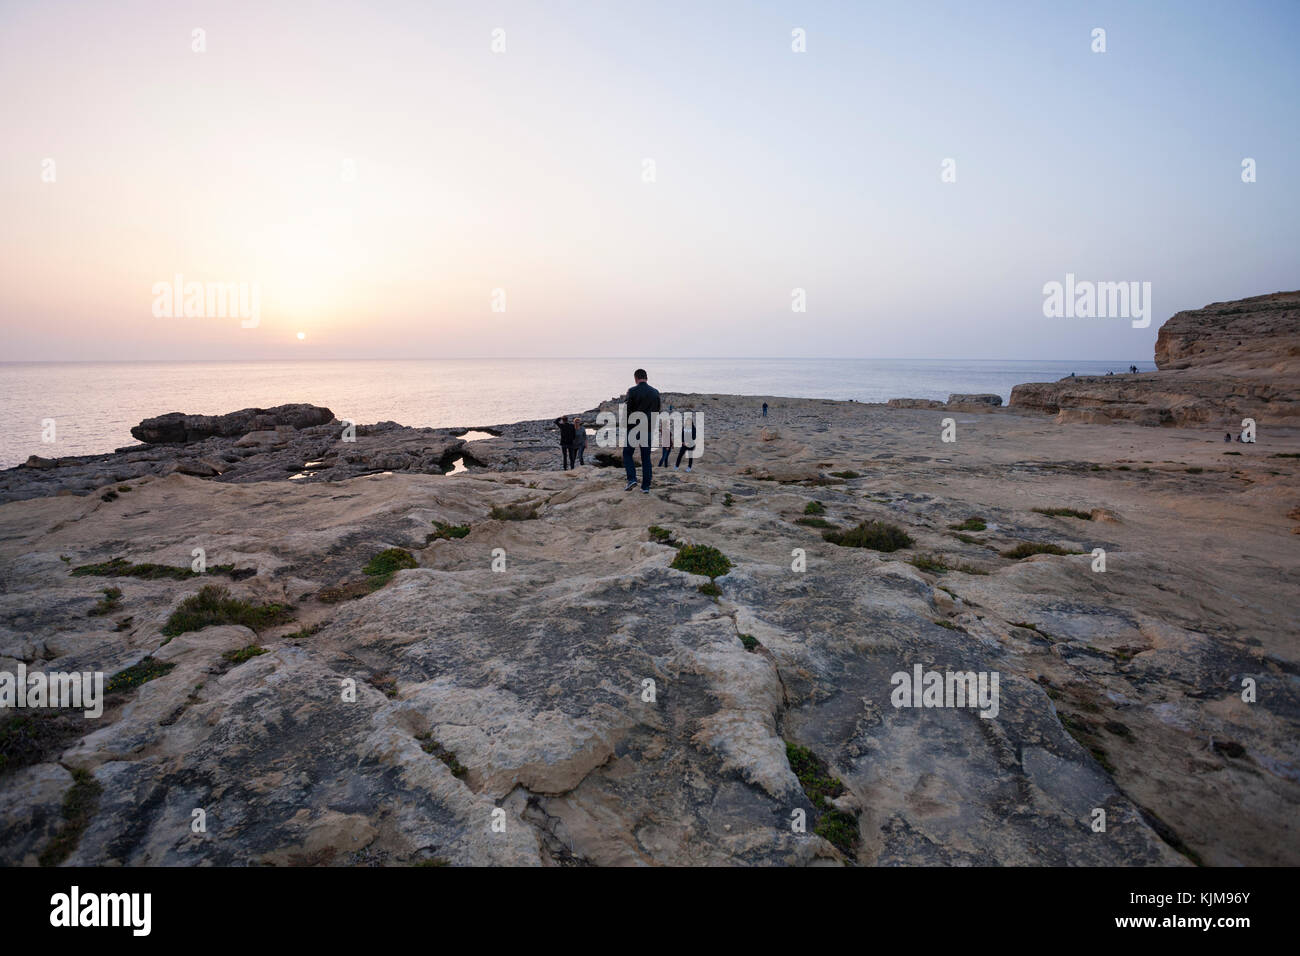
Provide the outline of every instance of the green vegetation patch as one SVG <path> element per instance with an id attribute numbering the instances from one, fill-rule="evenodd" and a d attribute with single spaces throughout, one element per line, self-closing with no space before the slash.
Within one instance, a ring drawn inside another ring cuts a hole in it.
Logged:
<path id="1" fill-rule="evenodd" d="M 64 861 L 75 849 L 96 811 L 103 788 L 88 770 L 78 769 L 72 771 L 74 783 L 65 795 L 62 808 L 63 825 L 39 856 L 38 861 L 42 867 L 56 866 Z"/>
<path id="2" fill-rule="evenodd" d="M 851 529 L 844 531 L 824 531 L 823 538 L 828 542 L 844 547 L 853 547 L 866 548 L 882 552 L 890 552 L 909 547 L 915 542 L 902 528 L 892 524 L 873 520 L 863 522 Z"/>
<path id="3" fill-rule="evenodd" d="M 218 585 L 205 585 L 197 594 L 185 599 L 171 615 L 161 631 L 164 636 L 169 637 L 215 625 L 232 624 L 245 626 L 257 630 L 286 622 L 292 617 L 292 608 L 278 603 L 259 605 L 232 597 L 226 587 Z"/>
<path id="4" fill-rule="evenodd" d="M 64 750 L 69 742 L 84 735 L 86 731 L 84 716 L 79 712 L 70 713 L 59 711 L 34 713 L 29 711 L 0 717 L 0 773 L 43 762 Z"/>
<path id="5" fill-rule="evenodd" d="M 1036 542 L 1021 542 L 1014 547 L 1001 553 L 1002 557 L 1018 560 L 1037 554 L 1046 554 L 1062 556 L 1083 553 L 1068 551 L 1056 545 Z"/>
<path id="6" fill-rule="evenodd" d="M 673 539 L 672 532 L 659 526 L 650 526 L 648 529 L 649 537 L 654 542 L 667 545 L 672 543 Z"/>
<path id="7" fill-rule="evenodd" d="M 243 663 L 255 657 L 268 653 L 267 649 L 256 645 L 249 645 L 240 649 L 228 651 L 223 654 L 223 659 L 233 664 L 238 665 Z"/>
<path id="8" fill-rule="evenodd" d="M 399 548 L 389 548 L 372 557 L 363 569 L 364 573 L 372 577 L 382 578 L 385 583 L 399 570 L 418 568 L 418 563 L 409 551 Z"/>
<path id="9" fill-rule="evenodd" d="M 937 574 L 941 574 L 953 569 L 939 558 L 933 555 L 923 554 L 910 559 L 908 563 L 924 572 Z"/>
<path id="10" fill-rule="evenodd" d="M 953 524 L 949 526 L 951 530 L 960 531 L 986 531 L 987 525 L 984 519 L 976 516 L 972 516 L 957 524 Z"/>
<path id="11" fill-rule="evenodd" d="M 471 532 L 471 526 L 467 524 L 453 525 L 434 520 L 433 524 L 435 529 L 426 539 L 426 543 L 441 539 L 458 539 L 466 537 Z"/>
<path id="12" fill-rule="evenodd" d="M 119 557 L 106 562 L 80 566 L 71 570 L 72 576 L 127 576 L 150 580 L 159 580 L 170 579 L 181 580 L 203 576 L 189 568 L 152 563 L 133 563 Z M 206 574 L 222 574 L 235 577 L 234 565 L 226 565 L 212 565 L 207 567 Z"/>
<path id="13" fill-rule="evenodd" d="M 462 765 L 457 758 L 456 755 L 426 733 L 416 737 L 425 752 L 435 757 L 445 764 L 455 777 L 459 779 L 464 778 L 469 769 Z"/>
<path id="14" fill-rule="evenodd" d="M 1055 517 L 1069 517 L 1084 520 L 1092 520 L 1091 513 L 1069 508 L 1033 508 L 1032 511 L 1039 514 Z"/>
<path id="15" fill-rule="evenodd" d="M 822 517 L 818 516 L 807 516 L 796 519 L 795 523 L 811 527 L 826 529 L 833 528 L 833 524 Z"/>
<path id="16" fill-rule="evenodd" d="M 694 574 L 704 575 L 713 578 L 727 574 L 733 566 L 730 560 L 719 550 L 710 546 L 688 544 L 681 547 L 670 566 L 674 569 Z"/>
<path id="17" fill-rule="evenodd" d="M 722 596 L 722 591 L 715 581 L 710 581 L 696 588 L 700 593 L 710 597 L 716 598 Z"/>
<path id="18" fill-rule="evenodd" d="M 823 813 L 814 827 L 814 832 L 825 839 L 847 856 L 854 857 L 859 837 L 858 822 L 855 815 L 832 809 Z"/>
<path id="19" fill-rule="evenodd" d="M 534 520 L 538 518 L 536 503 L 523 502 L 504 506 L 493 506 L 489 514 L 490 518 L 503 521 L 511 521 Z"/>
<path id="20" fill-rule="evenodd" d="M 759 642 L 753 635 L 743 633 L 738 635 L 740 640 L 747 651 L 753 651 L 759 646 Z"/>
<path id="21" fill-rule="evenodd" d="M 171 662 L 158 661 L 149 655 L 137 663 L 115 674 L 106 682 L 105 693 L 119 693 L 135 689 L 143 684 L 163 676 L 171 671 L 176 665 Z"/>
<path id="22" fill-rule="evenodd" d="M 826 511 L 826 507 L 819 501 L 813 500 L 806 503 L 803 514 L 808 515 L 823 515 Z"/>
<path id="23" fill-rule="evenodd" d="M 114 587 L 102 589 L 103 597 L 88 611 L 88 616 L 104 616 L 121 609 L 122 592 L 120 588 Z"/>
<path id="24" fill-rule="evenodd" d="M 787 742 L 786 747 L 787 758 L 792 769 L 809 799 L 817 809 L 829 808 L 828 800 L 841 794 L 844 790 L 842 782 L 831 773 L 827 765 L 808 748 Z"/>

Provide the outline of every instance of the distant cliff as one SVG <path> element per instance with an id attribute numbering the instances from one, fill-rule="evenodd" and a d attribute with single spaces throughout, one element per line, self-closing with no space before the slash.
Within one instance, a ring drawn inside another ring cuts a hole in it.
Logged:
<path id="1" fill-rule="evenodd" d="M 1189 426 L 1223 422 L 1239 424 L 1241 418 L 1252 417 L 1261 422 L 1300 424 L 1300 290 L 1257 296 L 1177 313 L 1160 328 L 1154 354 L 1158 371 L 1132 375 L 1092 376 L 1018 385 L 1012 390 L 1010 406 L 1057 414 L 1057 421 L 1104 424 L 1119 419 L 1150 425 Z"/>

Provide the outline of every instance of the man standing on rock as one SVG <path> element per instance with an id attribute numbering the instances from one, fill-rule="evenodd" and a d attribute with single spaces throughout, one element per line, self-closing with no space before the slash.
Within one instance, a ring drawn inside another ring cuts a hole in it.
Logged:
<path id="1" fill-rule="evenodd" d="M 637 484 L 637 475 L 633 449 L 639 449 L 642 468 L 641 492 L 649 494 L 652 475 L 652 442 L 653 430 L 656 424 L 655 416 L 661 411 L 660 393 L 648 384 L 646 371 L 638 368 L 634 373 L 635 384 L 627 393 L 625 398 L 626 420 L 626 437 L 623 452 L 623 459 L 628 482 L 625 490 L 633 490 Z"/>
<path id="2" fill-rule="evenodd" d="M 563 469 L 568 470 L 573 466 L 574 450 L 574 444 L 576 433 L 574 425 L 570 423 L 567 416 L 562 416 L 555 421 L 560 431 L 560 439 L 563 461 Z"/>

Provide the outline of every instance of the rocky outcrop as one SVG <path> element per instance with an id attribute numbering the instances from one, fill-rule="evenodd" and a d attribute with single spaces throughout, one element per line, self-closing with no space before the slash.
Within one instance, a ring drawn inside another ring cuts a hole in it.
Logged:
<path id="1" fill-rule="evenodd" d="M 1001 407 L 1003 403 L 1000 395 L 989 393 L 963 394 L 956 393 L 949 395 L 947 402 L 949 406 L 964 405 L 983 405 L 991 407 Z"/>
<path id="2" fill-rule="evenodd" d="M 1060 423 L 1129 420 L 1143 425 L 1191 427 L 1210 425 L 1238 430 L 1243 418 L 1254 418 L 1258 426 L 1300 424 L 1300 292 L 1288 292 L 1217 304 L 1176 314 L 1159 329 L 1155 355 L 1158 371 L 1123 375 L 1068 377 L 1055 382 L 1021 384 L 1012 389 L 1011 407 L 1054 414 Z"/>
<path id="3" fill-rule="evenodd" d="M 382 472 L 447 473 L 461 459 L 465 465 L 487 470 L 560 469 L 558 432 L 551 421 L 542 420 L 487 427 L 475 436 L 474 449 L 466 452 L 465 429 L 413 428 L 389 421 L 346 428 L 326 407 L 292 403 L 269 409 L 246 409 L 218 417 L 174 413 L 147 419 L 131 430 L 149 443 L 119 449 L 112 454 L 47 458 L 33 455 L 22 466 L 0 471 L 0 502 L 53 495 L 116 495 L 129 493 L 131 483 L 145 477 L 158 477 L 176 473 L 232 483 L 263 481 L 329 482 Z M 595 410 L 583 414 L 594 425 Z"/>
<path id="4" fill-rule="evenodd" d="M 1202 309 L 1178 312 L 1159 329 L 1154 355 L 1156 367 L 1161 370 L 1190 369 L 1211 370 L 1237 375 L 1295 376 L 1300 365 L 1300 292 L 1286 292 L 1208 305 Z"/>
<path id="5" fill-rule="evenodd" d="M 333 483 L 146 477 L 116 498 L 47 498 L 0 505 L 0 669 L 120 671 L 150 658 L 153 680 L 122 687 L 98 718 L 59 717 L 0 770 L 0 864 L 36 864 L 65 825 L 59 809 L 80 780 L 101 788 L 66 862 L 73 865 L 658 865 L 1163 865 L 1272 865 L 1300 863 L 1300 743 L 1289 526 L 1298 464 L 1288 458 L 1222 457 L 1218 446 L 1124 426 L 1068 433 L 1032 415 L 984 415 L 974 441 L 944 445 L 931 413 L 825 401 L 784 401 L 765 429 L 750 400 L 677 399 L 708 412 L 708 450 L 693 471 L 657 471 L 652 495 L 624 493 L 622 475 L 601 470 L 367 475 Z M 1001 705 L 988 719 L 969 707 L 897 708 L 893 675 L 918 668 L 998 674 Z M 181 602 L 214 582 L 248 603 L 289 605 L 294 620 L 253 630 L 234 622 L 165 636 L 164 626 Z M 805 519 L 811 503 L 834 529 L 876 519 L 905 528 L 915 545 L 890 554 L 829 544 Z M 833 827 L 796 778 L 786 745 L 810 751 L 839 783 Z M 354 453 L 418 458 L 431 436 L 382 424 L 360 435 Z M 194 547 L 207 551 L 206 576 L 92 576 L 75 570 L 120 559 L 188 568 Z M 711 598 L 705 577 L 674 567 L 677 542 L 713 546 L 731 561 Z M 361 570 L 390 547 L 412 555 L 386 584 Z M 1117 473 L 1110 466 L 1137 438 L 1155 469 Z M 1026 541 L 1056 545 L 1057 552 L 1016 560 L 1003 552 Z M 114 610 L 91 615 L 109 585 L 122 591 Z M 1258 684 L 1258 703 L 1241 701 L 1242 678 Z M 1108 552 L 1107 573 L 1090 570 L 1096 546 Z M 1066 504 L 1088 518 L 1031 511 Z"/>
<path id="6" fill-rule="evenodd" d="M 334 414 L 327 408 L 301 403 L 283 405 L 268 409 L 248 408 L 218 416 L 193 415 L 174 412 L 144 420 L 131 429 L 132 436 L 144 443 L 190 443 L 213 437 L 238 437 L 257 430 L 273 430 L 281 426 L 298 430 L 326 424 L 334 420 Z"/>

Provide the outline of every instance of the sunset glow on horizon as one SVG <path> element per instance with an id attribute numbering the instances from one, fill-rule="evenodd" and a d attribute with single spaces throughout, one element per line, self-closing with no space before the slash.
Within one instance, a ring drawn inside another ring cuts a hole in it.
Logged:
<path id="1" fill-rule="evenodd" d="M 1300 231 L 1295 123 L 1300 74 L 1291 46 L 1300 14 L 1287 6 L 1206 7 L 1190 26 L 1172 4 L 1068 13 L 1026 3 L 985 10 L 942 8 L 931 19 L 821 5 L 619 6 L 567 3 L 563 18 L 526 3 L 481 10 L 470 4 L 291 5 L 8 3 L 0 11 L 0 110 L 6 146 L 0 172 L 0 305 L 8 360 L 558 356 L 609 354 L 1098 358 L 1147 354 L 1165 317 L 1215 300 L 1294 287 Z M 1066 274 L 1152 282 L 1155 320 L 1150 327 L 1043 319 L 1040 287 Z M 152 288 L 177 276 L 187 282 L 256 286 L 259 321 L 156 316 Z M 1095 19 L 1112 38 L 1104 57 L 1088 50 Z M 1258 159 L 1259 180 L 1246 186 L 1238 174 L 1243 156 Z M 1199 62 L 1196 96 L 1173 64 Z M 791 52 L 791 29 L 807 30 L 807 53 Z M 791 314 L 793 289 L 806 290 L 807 313 Z M 941 163 L 954 157 L 956 182 L 941 182 Z"/>

